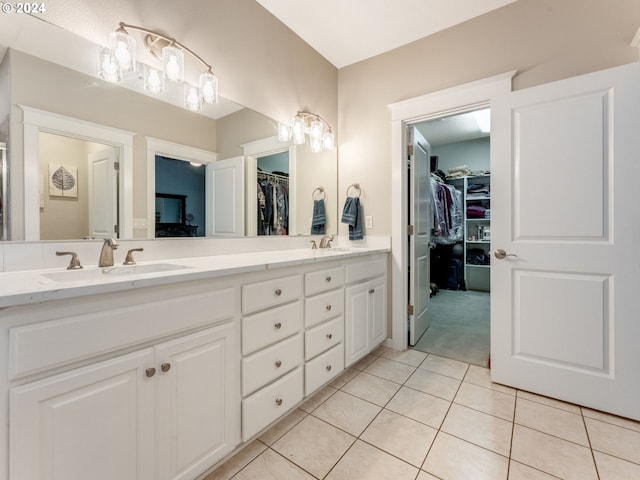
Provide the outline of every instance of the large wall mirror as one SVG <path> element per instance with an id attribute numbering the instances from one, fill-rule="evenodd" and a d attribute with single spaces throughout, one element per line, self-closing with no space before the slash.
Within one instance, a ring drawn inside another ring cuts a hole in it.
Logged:
<path id="1" fill-rule="evenodd" d="M 153 238 L 164 235 L 156 230 L 156 224 L 177 222 L 156 222 L 156 199 L 163 195 L 185 196 L 185 216 L 181 218 L 182 232 L 196 232 L 196 236 L 235 235 L 260 235 L 265 233 L 258 222 L 260 204 L 256 191 L 268 174 L 279 195 L 286 191 L 288 221 L 276 225 L 272 234 L 309 235 L 313 205 L 313 190 L 322 185 L 326 193 L 327 233 L 337 233 L 337 151 L 311 154 L 308 145 L 295 146 L 276 142 L 277 122 L 249 108 L 224 100 L 218 112 L 196 113 L 124 87 L 108 83 L 62 64 L 62 60 L 40 58 L 8 44 L 0 52 L 0 91 L 9 102 L 0 102 L 0 141 L 7 141 L 9 197 L 3 207 L 3 221 L 9 215 L 7 240 L 70 240 L 116 236 L 120 238 Z M 157 159 L 180 162 L 186 177 L 199 170 L 205 173 L 205 210 L 194 205 L 195 196 L 189 186 L 181 187 L 184 179 L 164 175 L 162 186 L 156 186 Z M 240 202 L 242 219 L 234 218 L 235 226 L 229 231 L 221 220 L 230 211 L 239 209 Z M 56 35 L 72 36 L 72 41 L 87 42 L 56 27 Z M 233 177 L 242 191 L 241 201 L 236 190 L 228 188 Z M 239 166 L 232 172 L 227 163 Z M 93 50 L 84 47 L 84 52 L 94 54 Z M 0 35 L 0 43 L 9 41 Z"/>

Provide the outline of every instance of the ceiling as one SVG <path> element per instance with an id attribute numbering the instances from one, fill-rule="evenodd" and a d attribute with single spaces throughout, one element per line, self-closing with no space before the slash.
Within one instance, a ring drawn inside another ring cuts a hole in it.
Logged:
<path id="1" fill-rule="evenodd" d="M 402 46 L 511 3 L 517 0 L 324 0 L 320 2 L 313 0 L 256 0 L 264 7 L 336 67 L 341 68 Z"/>

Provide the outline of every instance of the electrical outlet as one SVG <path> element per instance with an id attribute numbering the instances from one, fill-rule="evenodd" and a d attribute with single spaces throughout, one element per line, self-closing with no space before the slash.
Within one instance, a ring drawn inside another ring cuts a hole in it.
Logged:
<path id="1" fill-rule="evenodd" d="M 147 219 L 145 218 L 134 218 L 133 221 L 133 227 L 136 228 L 147 228 Z"/>
<path id="2" fill-rule="evenodd" d="M 369 229 L 371 229 L 373 226 L 373 220 L 372 216 L 366 216 L 365 219 L 366 228 Z"/>

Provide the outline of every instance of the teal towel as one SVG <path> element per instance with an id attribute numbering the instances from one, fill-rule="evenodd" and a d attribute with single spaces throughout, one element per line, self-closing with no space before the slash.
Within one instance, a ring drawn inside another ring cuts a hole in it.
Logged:
<path id="1" fill-rule="evenodd" d="M 358 197 L 347 197 L 344 207 L 341 222 L 349 225 L 349 240 L 359 240 L 363 238 L 363 234 L 361 220 L 361 209 L 359 199 Z"/>
<path id="2" fill-rule="evenodd" d="M 311 226 L 311 234 L 324 234 L 325 230 L 326 216 L 324 198 L 319 200 L 314 200 L 313 209 L 312 221 Z"/>

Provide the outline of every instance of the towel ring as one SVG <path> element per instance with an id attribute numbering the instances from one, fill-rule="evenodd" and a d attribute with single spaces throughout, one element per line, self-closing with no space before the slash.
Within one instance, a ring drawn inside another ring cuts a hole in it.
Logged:
<path id="1" fill-rule="evenodd" d="M 320 187 L 315 188 L 312 193 L 312 199 L 315 200 L 316 200 L 316 195 L 315 197 L 316 192 L 320 192 L 322 195 L 322 197 L 318 199 L 325 199 L 325 191 L 324 187 L 320 186 Z"/>
<path id="2" fill-rule="evenodd" d="M 356 189 L 357 191 L 357 195 L 355 196 L 359 198 L 361 193 L 360 185 L 358 183 L 354 183 L 349 186 L 346 191 L 346 196 L 349 197 L 349 192 L 352 187 Z"/>

